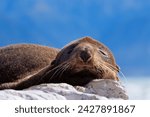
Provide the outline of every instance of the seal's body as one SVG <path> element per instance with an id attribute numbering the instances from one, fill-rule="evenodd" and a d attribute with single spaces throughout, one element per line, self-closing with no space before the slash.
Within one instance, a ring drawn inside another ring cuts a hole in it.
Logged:
<path id="1" fill-rule="evenodd" d="M 84 37 L 80 39 L 70 43 L 60 50 L 55 58 L 50 64 L 43 68 L 38 72 L 29 77 L 23 77 L 18 80 L 8 83 L 4 83 L 0 85 L 0 89 L 10 88 L 17 89 L 23 89 L 31 86 L 36 85 L 43 83 L 66 83 L 70 84 L 74 86 L 78 85 L 83 86 L 90 82 L 91 80 L 96 79 L 108 79 L 119 80 L 117 76 L 117 74 L 119 70 L 118 66 L 117 66 L 113 55 L 111 51 L 103 44 L 89 37 Z M 11 70 L 12 69 L 8 70 L 11 71 Z"/>
<path id="2" fill-rule="evenodd" d="M 44 67 L 50 64 L 51 62 L 56 56 L 59 50 L 54 48 L 49 48 L 49 47 L 32 44 L 19 44 L 15 45 L 11 45 L 6 47 L 1 47 L 0 50 L 0 84 L 7 82 L 13 82 L 19 79 L 23 79 L 23 78 L 31 75 L 35 73 Z"/>

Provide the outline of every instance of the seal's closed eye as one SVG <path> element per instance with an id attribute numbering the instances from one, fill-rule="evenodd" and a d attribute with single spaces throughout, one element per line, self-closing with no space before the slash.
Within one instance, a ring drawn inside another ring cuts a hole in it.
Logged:
<path id="1" fill-rule="evenodd" d="M 99 48 L 99 51 L 103 56 L 108 57 L 108 55 L 103 49 Z"/>

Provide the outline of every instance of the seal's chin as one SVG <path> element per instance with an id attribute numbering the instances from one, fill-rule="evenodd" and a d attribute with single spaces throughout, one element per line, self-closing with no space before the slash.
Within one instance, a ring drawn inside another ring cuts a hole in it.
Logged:
<path id="1" fill-rule="evenodd" d="M 85 77 L 89 77 L 93 79 L 97 79 L 97 75 L 93 72 L 89 70 L 81 70 L 83 71 L 79 71 L 73 74 L 75 76 L 84 78 Z"/>
<path id="2" fill-rule="evenodd" d="M 87 84 L 91 81 L 95 79 L 99 79 L 98 78 L 97 74 L 94 73 L 89 70 L 83 70 L 76 72 L 72 72 L 68 73 L 67 77 L 68 76 L 70 77 L 66 79 L 66 82 L 70 84 L 76 86 L 74 85 L 78 85 L 83 86 Z M 71 80 L 68 80 L 69 79 Z"/>

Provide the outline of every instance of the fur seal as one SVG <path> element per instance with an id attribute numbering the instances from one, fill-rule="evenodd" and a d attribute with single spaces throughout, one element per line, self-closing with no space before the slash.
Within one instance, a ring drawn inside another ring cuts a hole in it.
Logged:
<path id="1" fill-rule="evenodd" d="M 20 79 L 16 80 L 12 82 L 4 83 L 0 85 L 0 89 L 12 88 L 15 89 L 22 89 L 27 88 L 31 86 L 36 85 L 43 83 L 67 83 L 72 85 L 75 86 L 80 85 L 78 86 L 83 86 L 85 85 L 94 79 L 108 79 L 119 80 L 117 76 L 117 74 L 119 71 L 119 69 L 115 61 L 115 59 L 111 51 L 103 44 L 95 40 L 90 37 L 84 37 L 82 38 L 74 41 L 70 43 L 61 49 L 58 53 L 55 58 L 50 64 L 43 68 L 37 73 L 33 75 L 30 77 L 24 77 Z"/>

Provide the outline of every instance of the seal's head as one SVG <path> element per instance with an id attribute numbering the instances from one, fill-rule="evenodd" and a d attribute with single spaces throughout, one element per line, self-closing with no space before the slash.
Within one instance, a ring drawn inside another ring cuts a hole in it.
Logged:
<path id="1" fill-rule="evenodd" d="M 96 79 L 108 79 L 119 80 L 117 76 L 119 69 L 111 52 L 105 45 L 89 37 L 84 37 L 80 39 L 72 42 L 64 47 L 58 54 L 56 57 L 56 59 L 51 63 L 53 67 L 52 71 L 52 75 L 50 79 L 53 81 L 51 82 L 63 82 L 68 83 L 72 85 L 84 85 L 90 82 L 91 80 Z"/>

